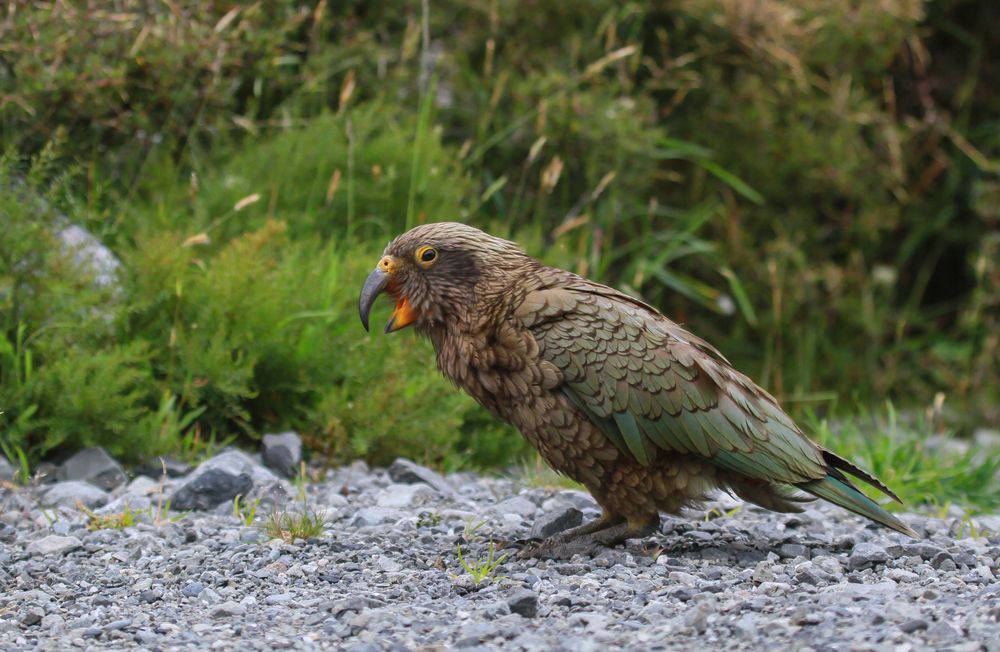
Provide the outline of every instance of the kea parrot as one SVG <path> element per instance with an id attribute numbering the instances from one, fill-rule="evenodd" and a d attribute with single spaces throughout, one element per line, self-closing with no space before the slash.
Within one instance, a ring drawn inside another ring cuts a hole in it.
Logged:
<path id="1" fill-rule="evenodd" d="M 497 417 L 515 426 L 553 469 L 584 485 L 602 509 L 601 517 L 557 535 L 539 545 L 564 546 L 571 542 L 591 549 L 649 535 L 658 528 L 661 512 L 677 514 L 682 508 L 700 503 L 712 489 L 724 489 L 747 501 L 778 512 L 801 512 L 800 504 L 813 499 L 791 488 L 819 497 L 913 538 L 916 533 L 857 488 L 850 475 L 899 500 L 877 477 L 810 440 L 771 395 L 733 367 L 718 350 L 640 300 L 567 271 L 543 265 L 515 244 L 464 224 L 447 222 L 419 225 L 391 241 L 365 282 L 358 301 L 361 320 L 366 330 L 374 300 L 384 291 L 396 302 L 385 333 L 411 326 L 431 340 L 440 371 Z"/>

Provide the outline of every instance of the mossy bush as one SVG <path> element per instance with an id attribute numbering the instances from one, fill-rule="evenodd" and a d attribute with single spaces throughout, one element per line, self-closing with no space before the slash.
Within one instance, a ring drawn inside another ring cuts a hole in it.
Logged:
<path id="1" fill-rule="evenodd" d="M 53 451 L 100 444 L 125 461 L 168 452 L 197 453 L 197 442 L 237 438 L 249 444 L 262 432 L 289 428 L 303 433 L 316 453 L 337 462 L 361 457 L 384 464 L 400 454 L 439 466 L 487 466 L 515 458 L 525 450 L 516 434 L 484 418 L 475 402 L 459 393 L 438 373 L 430 348 L 409 332 L 390 337 L 366 335 L 358 321 L 356 304 L 359 284 L 378 259 L 382 247 L 345 237 L 323 238 L 320 230 L 288 225 L 309 215 L 318 225 L 322 217 L 309 207 L 315 196 L 304 190 L 270 206 L 270 216 L 250 216 L 236 228 L 200 230 L 210 209 L 197 205 L 166 229 L 158 217 L 137 220 L 128 245 L 118 247 L 121 266 L 114 285 L 102 288 L 55 236 L 59 223 L 88 222 L 85 214 L 63 215 L 46 197 L 53 195 L 30 169 L 27 181 L 9 162 L 0 184 L 9 190 L 0 211 L 10 237 L 0 247 L 6 322 L 0 354 L 0 435 L 7 450 L 23 449 L 34 460 Z M 304 129 L 271 143 L 261 161 L 272 161 L 274 145 L 302 153 L 316 146 L 317 132 Z M 375 175 L 353 180 L 361 196 L 392 198 Z M 404 150 L 389 148 L 374 158 L 388 169 L 407 163 Z M 431 194 L 429 202 L 461 192 L 462 177 L 444 179 L 445 194 Z M 230 200 L 213 198 L 209 181 L 203 201 L 229 207 L 221 215 L 233 215 Z M 304 167 L 279 166 L 289 183 Z M 325 199 L 326 186 L 316 185 L 313 192 Z M 218 193 L 243 193 L 220 184 Z M 233 169 L 248 171 L 239 156 Z M 154 205 L 146 209 L 156 214 L 165 209 Z M 248 172 L 264 175 L 262 165 Z M 347 219 L 334 213 L 333 224 Z"/>

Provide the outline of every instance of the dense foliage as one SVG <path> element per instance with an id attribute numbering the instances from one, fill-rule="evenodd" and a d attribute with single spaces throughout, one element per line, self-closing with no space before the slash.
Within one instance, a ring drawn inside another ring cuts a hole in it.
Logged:
<path id="1" fill-rule="evenodd" d="M 0 175 L 0 441 L 34 458 L 94 442 L 132 459 L 287 427 L 305 433 L 314 449 L 340 460 L 363 456 L 380 463 L 400 454 L 447 466 L 503 464 L 523 453 L 525 446 L 437 376 L 429 349 L 410 335 L 365 337 L 354 314 L 357 287 L 387 239 L 424 220 L 462 219 L 517 238 L 542 258 L 641 295 L 712 341 L 795 410 L 841 411 L 889 397 L 905 409 L 928 405 L 939 391 L 956 410 L 958 428 L 1000 422 L 1000 93 L 1000 48 L 995 4 L 986 1 L 700 0 L 559 3 L 437 0 L 422 3 L 305 1 L 227 2 L 10 2 L 0 26 L 0 132 L 7 154 Z M 60 234 L 70 223 L 84 227 L 110 247 L 121 262 L 115 283 L 106 284 Z"/>

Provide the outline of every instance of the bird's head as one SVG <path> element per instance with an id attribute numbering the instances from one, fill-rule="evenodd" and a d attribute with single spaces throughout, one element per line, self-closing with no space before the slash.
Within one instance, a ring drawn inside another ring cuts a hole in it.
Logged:
<path id="1" fill-rule="evenodd" d="M 397 303 L 385 329 L 386 334 L 415 323 L 419 327 L 445 323 L 458 317 L 469 317 L 485 278 L 501 275 L 531 260 L 515 243 L 492 236 L 476 228 L 458 223 L 444 222 L 418 226 L 399 236 L 387 245 L 381 259 L 367 278 L 359 298 L 359 312 L 364 328 L 368 329 L 370 311 L 378 295 L 386 291 Z M 487 283 L 491 288 L 497 284 Z"/>

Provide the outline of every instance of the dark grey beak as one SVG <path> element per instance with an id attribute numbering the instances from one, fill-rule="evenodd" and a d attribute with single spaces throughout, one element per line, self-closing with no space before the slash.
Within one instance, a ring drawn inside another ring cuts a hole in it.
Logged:
<path id="1" fill-rule="evenodd" d="M 361 291 L 359 299 L 359 313 L 361 321 L 366 331 L 369 331 L 369 317 L 371 309 L 376 299 L 384 290 L 391 275 L 376 267 L 368 276 Z"/>

